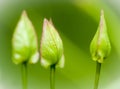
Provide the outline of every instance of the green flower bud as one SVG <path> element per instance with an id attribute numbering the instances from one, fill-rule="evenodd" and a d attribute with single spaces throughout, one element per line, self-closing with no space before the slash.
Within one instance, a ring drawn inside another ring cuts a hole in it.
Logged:
<path id="1" fill-rule="evenodd" d="M 44 19 L 43 28 L 41 43 L 41 51 L 40 49 L 41 57 L 41 65 L 45 67 L 48 67 L 53 65 L 57 66 L 61 68 L 64 67 L 64 59 L 63 50 L 63 46 L 62 41 L 58 33 L 54 27 L 51 21 L 49 21 L 46 19 Z"/>
<path id="2" fill-rule="evenodd" d="M 108 56 L 110 52 L 111 48 L 110 42 L 108 37 L 106 24 L 104 16 L 104 13 L 102 9 L 101 14 L 100 23 L 98 27 L 97 31 L 90 45 L 90 50 L 92 57 L 92 58 L 94 61 L 98 61 L 99 63 L 103 63 L 104 59 L 106 59 Z"/>
<path id="3" fill-rule="evenodd" d="M 32 63 L 32 64 L 37 62 L 39 58 L 38 47 L 37 43 L 37 39 L 35 31 L 33 26 L 27 15 L 25 11 L 23 11 L 22 15 L 18 23 L 13 35 L 12 42 L 12 59 L 15 64 L 19 64 L 24 62 L 31 63 Z"/>

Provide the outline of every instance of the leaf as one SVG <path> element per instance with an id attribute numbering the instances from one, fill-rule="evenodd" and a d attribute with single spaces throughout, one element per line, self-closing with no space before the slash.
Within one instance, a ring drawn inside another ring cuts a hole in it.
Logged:
<path id="1" fill-rule="evenodd" d="M 54 27 L 51 21 L 49 21 L 46 19 L 44 19 L 43 28 L 41 43 L 41 50 L 40 48 L 41 56 L 41 62 L 42 66 L 47 67 L 48 67 L 55 64 L 56 66 L 63 67 L 64 63 L 63 48 L 62 40 L 61 39 L 58 33 Z"/>
<path id="2" fill-rule="evenodd" d="M 13 61 L 15 64 L 19 64 L 25 62 L 32 63 L 36 63 L 38 61 L 39 55 L 38 50 L 37 39 L 36 35 L 35 30 L 31 22 L 27 16 L 26 12 L 24 10 L 19 21 L 14 32 L 12 40 L 12 57 Z"/>
<path id="3" fill-rule="evenodd" d="M 100 23 L 98 27 L 97 31 L 90 45 L 90 50 L 92 57 L 94 61 L 98 61 L 99 63 L 103 63 L 104 59 L 106 59 L 108 56 L 110 52 L 111 48 L 110 42 L 108 37 L 106 24 L 104 16 L 104 13 L 102 9 L 101 14 Z"/>

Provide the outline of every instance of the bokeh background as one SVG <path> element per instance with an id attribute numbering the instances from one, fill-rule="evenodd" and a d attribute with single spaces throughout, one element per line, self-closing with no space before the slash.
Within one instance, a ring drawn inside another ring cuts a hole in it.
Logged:
<path id="1" fill-rule="evenodd" d="M 100 15 L 100 10 L 103 9 L 105 14 L 106 23 L 108 28 L 108 32 L 110 39 L 112 47 L 111 53 L 109 57 L 105 61 L 102 65 L 99 85 L 99 89 L 120 89 L 120 8 L 120 1 L 118 0 L 88 0 L 90 1 L 82 0 L 78 0 L 80 1 L 74 0 L 69 1 L 67 0 L 0 0 L 0 89 L 22 89 L 21 70 L 21 65 L 14 65 L 11 59 L 11 41 L 14 30 L 15 27 L 18 21 L 23 10 L 26 10 L 28 15 L 34 26 L 36 30 L 36 32 L 38 36 L 38 42 L 40 42 L 41 34 L 43 19 L 46 18 L 48 19 L 52 18 L 54 24 L 60 34 L 61 37 L 63 41 L 64 47 L 65 63 L 65 67 L 62 69 L 57 69 L 56 72 L 56 89 L 93 89 L 94 81 L 96 66 L 96 62 L 92 61 L 91 56 L 89 50 L 89 46 L 92 39 L 97 29 L 99 23 Z M 38 64 L 32 65 L 28 65 L 28 89 L 50 89 L 49 86 L 49 69 L 44 69 L 40 64 L 40 62 L 36 63 Z"/>

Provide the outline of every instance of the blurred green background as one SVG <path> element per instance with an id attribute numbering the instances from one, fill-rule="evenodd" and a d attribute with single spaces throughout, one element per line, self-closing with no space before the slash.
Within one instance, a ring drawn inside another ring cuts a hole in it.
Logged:
<path id="1" fill-rule="evenodd" d="M 22 89 L 21 82 L 21 65 L 14 65 L 11 59 L 11 41 L 14 29 L 18 21 L 23 10 L 26 10 L 28 15 L 34 26 L 36 30 L 38 36 L 38 40 L 40 43 L 41 34 L 43 19 L 45 18 L 49 19 L 52 18 L 54 24 L 60 34 L 61 37 L 63 41 L 64 46 L 65 62 L 65 67 L 62 69 L 57 69 L 56 72 L 56 89 L 93 89 L 94 80 L 96 67 L 96 62 L 92 61 L 91 56 L 89 52 L 89 46 L 92 39 L 97 29 L 99 23 L 100 15 L 100 10 L 103 9 L 105 13 L 106 23 L 108 28 L 108 32 L 112 46 L 112 50 L 110 55 L 108 59 L 102 64 L 102 66 L 99 85 L 99 89 L 120 89 L 120 53 L 120 8 L 120 4 L 119 0 L 88 0 L 90 1 L 82 0 L 78 0 L 80 1 L 74 0 L 69 1 L 67 0 L 0 0 L 0 89 Z M 37 64 L 33 65 L 28 65 L 28 89 L 50 89 L 49 86 L 49 69 L 45 69 L 41 66 L 39 61 Z"/>

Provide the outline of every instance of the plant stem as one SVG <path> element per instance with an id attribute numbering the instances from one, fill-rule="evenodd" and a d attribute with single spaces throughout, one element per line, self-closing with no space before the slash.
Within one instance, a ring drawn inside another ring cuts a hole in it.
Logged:
<path id="1" fill-rule="evenodd" d="M 95 80 L 94 89 L 98 89 L 99 80 L 101 67 L 101 63 L 96 62 L 96 71 Z"/>
<path id="2" fill-rule="evenodd" d="M 55 65 L 51 65 L 50 70 L 50 85 L 51 89 L 55 89 Z"/>
<path id="3" fill-rule="evenodd" d="M 23 89 L 27 89 L 27 63 L 26 62 L 22 64 L 22 69 L 21 67 L 22 75 L 22 79 Z"/>

